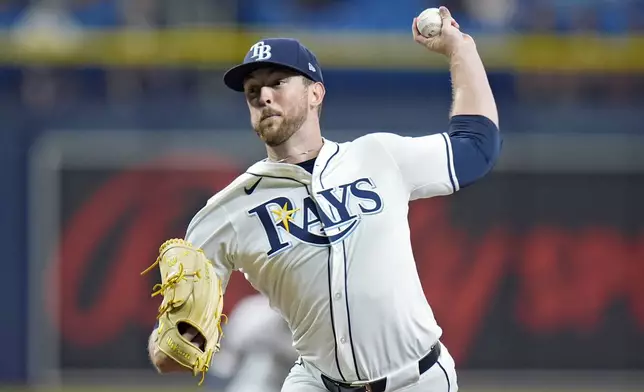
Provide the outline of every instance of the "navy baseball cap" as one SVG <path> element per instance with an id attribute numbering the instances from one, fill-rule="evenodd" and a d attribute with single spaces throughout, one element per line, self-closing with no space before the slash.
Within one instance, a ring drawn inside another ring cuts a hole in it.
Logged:
<path id="1" fill-rule="evenodd" d="M 252 46 L 246 55 L 242 64 L 240 64 L 228 70 L 224 76 L 224 83 L 233 90 L 243 92 L 243 86 L 245 78 L 251 73 L 258 69 L 270 66 L 277 66 L 286 68 L 294 71 L 315 82 L 323 82 L 323 78 L 320 66 L 315 55 L 307 48 L 298 41 L 290 38 L 267 38 L 256 43 Z"/>

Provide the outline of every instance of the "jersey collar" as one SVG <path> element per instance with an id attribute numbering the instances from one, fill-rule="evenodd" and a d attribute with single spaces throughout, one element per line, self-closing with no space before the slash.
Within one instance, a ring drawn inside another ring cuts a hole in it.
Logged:
<path id="1" fill-rule="evenodd" d="M 247 171 L 247 173 L 259 176 L 264 176 L 285 177 L 297 179 L 308 184 L 311 183 L 311 174 L 298 165 L 287 163 L 275 163 L 265 159 L 252 165 Z M 339 147 L 338 143 L 322 138 L 324 143 L 317 157 L 313 173 L 313 177 L 319 176 L 321 171 L 326 167 L 328 162 L 338 151 Z"/>

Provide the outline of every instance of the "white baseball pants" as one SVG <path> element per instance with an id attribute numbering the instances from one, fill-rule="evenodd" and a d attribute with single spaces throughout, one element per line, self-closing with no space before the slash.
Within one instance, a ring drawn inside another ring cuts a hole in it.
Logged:
<path id="1" fill-rule="evenodd" d="M 384 392 L 458 392 L 457 378 L 454 361 L 447 349 L 443 344 L 441 353 L 437 363 L 420 376 L 417 371 L 415 376 L 408 376 L 402 379 L 393 377 L 388 377 L 387 389 Z M 294 365 L 284 383 L 281 392 L 327 392 L 327 390 L 322 382 L 318 371 L 305 363 L 302 365 L 298 364 Z"/>

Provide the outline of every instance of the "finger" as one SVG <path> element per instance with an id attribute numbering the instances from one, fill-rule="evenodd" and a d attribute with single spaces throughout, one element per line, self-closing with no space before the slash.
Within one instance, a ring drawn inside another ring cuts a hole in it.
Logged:
<path id="1" fill-rule="evenodd" d="M 439 8 L 439 14 L 442 20 L 442 28 L 441 30 L 449 29 L 449 28 L 453 27 L 457 29 L 460 27 L 456 21 L 452 18 L 451 13 L 446 7 L 442 6 L 440 7 Z"/>
<path id="2" fill-rule="evenodd" d="M 412 28 L 412 32 L 414 40 L 419 43 L 425 45 L 427 41 L 427 38 L 422 35 L 418 29 L 417 22 L 417 18 L 413 18 Z"/>
<path id="3" fill-rule="evenodd" d="M 426 46 L 427 46 L 431 38 L 428 38 L 421 35 L 417 35 L 415 38 L 415 41 L 420 44 Z"/>
<path id="4" fill-rule="evenodd" d="M 412 33 L 414 38 L 421 34 L 420 33 L 417 26 L 417 18 L 415 17 L 412 22 Z"/>
<path id="5" fill-rule="evenodd" d="M 200 345 L 204 343 L 205 343 L 205 337 L 200 334 L 198 334 L 194 339 L 194 343 Z"/>
<path id="6" fill-rule="evenodd" d="M 182 334 L 183 337 L 188 341 L 192 343 L 196 346 L 201 349 L 203 349 L 205 345 L 205 338 L 197 329 L 193 327 L 189 327 L 187 331 Z"/>
<path id="7" fill-rule="evenodd" d="M 413 19 L 412 28 L 412 32 L 415 39 L 420 38 L 424 38 L 420 32 L 420 31 L 418 28 L 418 19 L 416 18 Z"/>
<path id="8" fill-rule="evenodd" d="M 200 334 L 199 334 L 193 339 L 192 343 L 197 347 L 202 350 L 206 349 L 205 348 L 205 344 L 206 342 L 204 337 Z"/>
<path id="9" fill-rule="evenodd" d="M 191 341 L 200 333 L 194 328 L 192 327 L 189 327 L 182 335 L 186 340 Z"/>
<path id="10" fill-rule="evenodd" d="M 442 19 L 444 20 L 450 18 L 451 18 L 451 14 L 449 10 L 444 6 L 440 6 L 439 9 L 439 13 Z"/>

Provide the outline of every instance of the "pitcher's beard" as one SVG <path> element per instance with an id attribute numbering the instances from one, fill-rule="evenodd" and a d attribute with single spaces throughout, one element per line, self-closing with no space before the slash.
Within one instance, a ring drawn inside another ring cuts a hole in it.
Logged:
<path id="1" fill-rule="evenodd" d="M 306 112 L 299 115 L 289 118 L 281 116 L 278 118 L 271 118 L 259 122 L 254 128 L 258 136 L 269 146 L 273 147 L 281 145 L 285 142 L 295 133 L 300 129 L 306 120 Z"/>

